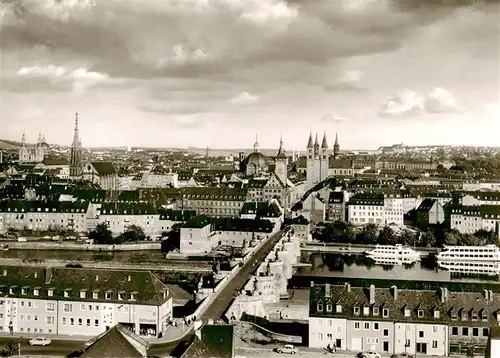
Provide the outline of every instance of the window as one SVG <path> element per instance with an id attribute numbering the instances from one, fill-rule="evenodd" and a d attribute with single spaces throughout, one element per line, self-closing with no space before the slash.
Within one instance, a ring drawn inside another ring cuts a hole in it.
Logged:
<path id="1" fill-rule="evenodd" d="M 468 336 L 469 332 L 468 334 L 468 329 L 467 327 L 463 327 L 462 330 L 462 335 L 464 336 Z"/>
<path id="2" fill-rule="evenodd" d="M 54 295 L 54 290 L 52 289 L 48 289 L 47 294 L 50 298 L 51 297 Z"/>
<path id="3" fill-rule="evenodd" d="M 64 308 L 63 308 L 65 312 L 72 312 L 72 304 L 64 304 Z"/>
<path id="4" fill-rule="evenodd" d="M 458 336 L 458 327 L 452 327 L 452 335 L 457 336 Z"/>
<path id="5" fill-rule="evenodd" d="M 389 310 L 387 308 L 383 308 L 382 312 L 383 316 L 384 317 L 388 317 L 389 315 Z"/>
<path id="6" fill-rule="evenodd" d="M 484 309 L 481 313 L 481 318 L 483 321 L 487 321 L 488 319 L 488 315 L 486 311 Z"/>
<path id="7" fill-rule="evenodd" d="M 342 306 L 339 304 L 337 304 L 336 307 L 336 313 L 342 313 Z"/>
<path id="8" fill-rule="evenodd" d="M 331 304 L 327 304 L 326 307 L 327 312 L 332 312 L 333 308 Z"/>
<path id="9" fill-rule="evenodd" d="M 386 337 L 389 336 L 389 330 L 388 329 L 384 329 L 383 331 L 383 335 Z"/>
<path id="10" fill-rule="evenodd" d="M 370 328 L 370 323 L 369 322 L 365 322 L 364 324 L 364 328 L 365 330 L 369 330 Z"/>
<path id="11" fill-rule="evenodd" d="M 322 341 L 323 339 L 323 333 L 318 333 L 318 340 Z"/>
<path id="12" fill-rule="evenodd" d="M 85 304 L 81 304 L 80 307 L 80 309 L 81 311 L 85 311 Z"/>
<path id="13" fill-rule="evenodd" d="M 411 316 L 411 312 L 409 308 L 405 308 L 404 311 L 404 315 L 405 317 L 409 317 Z"/>
<path id="14" fill-rule="evenodd" d="M 47 316 L 46 319 L 46 323 L 49 325 L 54 324 L 54 316 Z"/>
<path id="15" fill-rule="evenodd" d="M 323 305 L 321 304 L 317 304 L 317 310 L 318 312 L 322 312 L 323 310 Z"/>
<path id="16" fill-rule="evenodd" d="M 49 312 L 55 311 L 55 303 L 53 302 L 47 302 L 46 305 L 46 311 L 51 311 Z"/>
<path id="17" fill-rule="evenodd" d="M 22 295 L 26 295 L 27 293 L 27 289 L 25 288 L 21 288 L 21 293 Z"/>
<path id="18" fill-rule="evenodd" d="M 438 329 L 438 328 L 435 324 L 433 327 L 433 333 L 437 333 Z"/>
<path id="19" fill-rule="evenodd" d="M 34 288 L 33 295 L 35 296 L 39 296 L 40 292 L 40 290 L 36 288 L 35 290 Z"/>
<path id="20" fill-rule="evenodd" d="M 106 300 L 110 300 L 112 296 L 112 293 L 108 291 L 108 292 L 105 293 L 105 298 Z"/>
<path id="21" fill-rule="evenodd" d="M 484 337 L 488 337 L 489 335 L 489 328 L 483 328 L 483 335 Z"/>
<path id="22" fill-rule="evenodd" d="M 364 308 L 363 306 L 363 315 L 367 316 L 368 314 L 369 316 L 369 307 L 365 306 Z"/>
<path id="23" fill-rule="evenodd" d="M 94 323 L 96 327 L 99 326 L 99 320 L 97 319 L 96 318 Z"/>
<path id="24" fill-rule="evenodd" d="M 438 310 L 434 310 L 434 318 L 440 318 L 440 311 Z"/>
<path id="25" fill-rule="evenodd" d="M 419 338 L 424 338 L 424 331 L 419 331 Z"/>
<path id="26" fill-rule="evenodd" d="M 472 320 L 476 320 L 478 319 L 478 315 L 476 311 L 473 311 L 472 314 Z"/>
<path id="27" fill-rule="evenodd" d="M 439 343 L 435 340 L 433 340 L 432 343 L 432 348 L 437 348 L 438 344 Z"/>
<path id="28" fill-rule="evenodd" d="M 419 309 L 418 312 L 418 317 L 424 317 L 424 311 Z"/>
<path id="29" fill-rule="evenodd" d="M 87 319 L 86 324 L 88 326 L 92 325 L 91 324 L 91 319 Z"/>
<path id="30" fill-rule="evenodd" d="M 354 329 L 359 330 L 360 328 L 360 322 L 354 322 Z"/>
<path id="31" fill-rule="evenodd" d="M 378 332 L 379 328 L 379 323 L 378 322 L 374 322 L 373 326 L 374 330 L 377 330 Z"/>
<path id="32" fill-rule="evenodd" d="M 378 316 L 379 314 L 379 308 L 377 307 L 373 307 L 373 315 Z"/>
<path id="33" fill-rule="evenodd" d="M 38 321 L 38 316 L 36 315 L 34 315 L 33 318 L 34 321 Z"/>
<path id="34" fill-rule="evenodd" d="M 62 324 L 65 325 L 66 325 L 67 322 L 67 318 L 66 317 L 62 317 Z"/>
<path id="35" fill-rule="evenodd" d="M 75 322 L 74 318 L 70 318 L 70 325 L 74 325 L 75 323 Z"/>
<path id="36" fill-rule="evenodd" d="M 472 331 L 472 335 L 475 337 L 479 336 L 479 330 L 476 326 L 476 328 L 473 328 Z"/>
<path id="37" fill-rule="evenodd" d="M 80 291 L 80 298 L 86 298 L 86 291 L 82 291 L 84 290 Z"/>
<path id="38" fill-rule="evenodd" d="M 329 341 L 333 340 L 333 337 L 331 333 L 327 333 L 327 340 L 331 340 Z"/>
<path id="39" fill-rule="evenodd" d="M 411 347 L 411 340 L 410 339 L 406 339 L 405 343 L 405 347 Z"/>
<path id="40" fill-rule="evenodd" d="M 118 300 L 123 300 L 125 295 L 124 293 L 118 293 Z"/>
<path id="41" fill-rule="evenodd" d="M 66 297 L 66 298 L 70 296 L 70 291 L 68 290 L 64 290 L 64 297 Z"/>
<path id="42" fill-rule="evenodd" d="M 360 313 L 360 307 L 356 306 L 354 308 L 354 313 L 355 315 L 359 315 Z"/>
<path id="43" fill-rule="evenodd" d="M 81 326 L 82 326 L 83 323 L 83 319 L 82 318 L 78 318 L 78 325 Z"/>
<path id="44" fill-rule="evenodd" d="M 136 301 L 137 299 L 137 295 L 136 293 L 132 293 L 130 296 L 130 300 L 132 301 Z"/>
<path id="45" fill-rule="evenodd" d="M 93 292 L 92 297 L 94 299 L 98 299 L 99 298 L 98 293 L 99 292 Z"/>

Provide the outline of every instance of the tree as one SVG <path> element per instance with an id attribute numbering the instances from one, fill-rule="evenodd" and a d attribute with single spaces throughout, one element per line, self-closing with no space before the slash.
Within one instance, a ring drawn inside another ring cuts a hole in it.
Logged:
<path id="1" fill-rule="evenodd" d="M 413 246 L 415 243 L 415 234 L 411 231 L 407 229 L 403 229 L 400 233 L 399 236 L 399 240 L 401 244 L 406 245 Z"/>
<path id="2" fill-rule="evenodd" d="M 98 244 L 102 244 L 109 245 L 114 243 L 113 236 L 107 225 L 104 223 L 99 223 L 94 230 L 90 231 L 88 236 L 94 243 Z"/>
<path id="3" fill-rule="evenodd" d="M 433 233 L 432 231 L 428 230 L 427 231 L 421 234 L 419 241 L 419 245 L 425 247 L 435 247 L 436 245 L 436 238 Z"/>
<path id="4" fill-rule="evenodd" d="M 8 342 L 0 353 L 2 357 L 10 357 L 17 356 L 19 353 L 19 344 L 14 342 L 12 340 Z"/>
<path id="5" fill-rule="evenodd" d="M 445 236 L 444 244 L 447 245 L 454 246 L 452 245 L 457 245 L 460 239 L 460 235 L 457 231 L 453 230 L 446 233 Z"/>
<path id="6" fill-rule="evenodd" d="M 120 235 L 122 240 L 125 242 L 133 242 L 145 240 L 146 236 L 143 229 L 141 227 L 134 225 L 130 225 L 125 232 Z"/>
<path id="7" fill-rule="evenodd" d="M 391 245 L 395 243 L 395 237 L 394 232 L 392 228 L 388 226 L 384 226 L 384 227 L 380 232 L 378 236 L 378 243 L 382 244 L 383 245 Z"/>
<path id="8" fill-rule="evenodd" d="M 363 229 L 360 234 L 360 243 L 367 244 L 376 244 L 378 236 L 378 232 L 377 227 L 375 224 L 367 224 Z"/>

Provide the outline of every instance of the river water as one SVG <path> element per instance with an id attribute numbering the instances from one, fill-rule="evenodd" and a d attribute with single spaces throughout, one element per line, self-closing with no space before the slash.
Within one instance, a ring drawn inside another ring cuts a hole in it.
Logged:
<path id="1" fill-rule="evenodd" d="M 451 275 L 449 271 L 442 269 L 437 266 L 436 260 L 433 254 L 427 257 L 422 257 L 421 261 L 408 265 L 384 266 L 378 265 L 371 259 L 361 254 L 355 255 L 348 255 L 325 253 L 318 253 L 302 252 L 301 257 L 301 262 L 311 264 L 311 267 L 297 268 L 296 276 L 355 278 L 380 279 L 414 281 L 462 281 L 485 282 L 492 283 L 499 282 L 499 278 L 495 275 L 490 277 L 482 275 Z"/>

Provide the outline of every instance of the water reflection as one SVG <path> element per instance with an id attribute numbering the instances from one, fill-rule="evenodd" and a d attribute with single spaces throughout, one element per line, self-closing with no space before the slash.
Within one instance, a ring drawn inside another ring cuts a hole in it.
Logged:
<path id="1" fill-rule="evenodd" d="M 486 277 L 475 275 L 451 275 L 449 271 L 439 268 L 437 264 L 435 255 L 422 256 L 421 260 L 410 264 L 392 265 L 379 265 L 372 259 L 364 255 L 347 255 L 327 253 L 322 253 L 302 252 L 301 258 L 301 262 L 311 264 L 311 267 L 298 269 L 296 275 L 301 276 L 349 277 L 394 279 L 403 280 L 440 281 L 462 280 L 487 281 L 498 281 L 498 277 Z"/>

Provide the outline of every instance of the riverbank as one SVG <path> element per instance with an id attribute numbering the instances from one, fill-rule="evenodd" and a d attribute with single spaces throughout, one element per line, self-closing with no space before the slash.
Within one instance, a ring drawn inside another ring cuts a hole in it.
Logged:
<path id="1" fill-rule="evenodd" d="M 4 248 L 19 250 L 49 250 L 94 251 L 130 251 L 161 250 L 161 243 L 157 242 L 134 243 L 129 244 L 111 245 L 87 244 L 79 244 L 72 242 L 35 241 L 20 242 L 16 241 L 6 241 L 2 243 L 2 247 Z"/>

